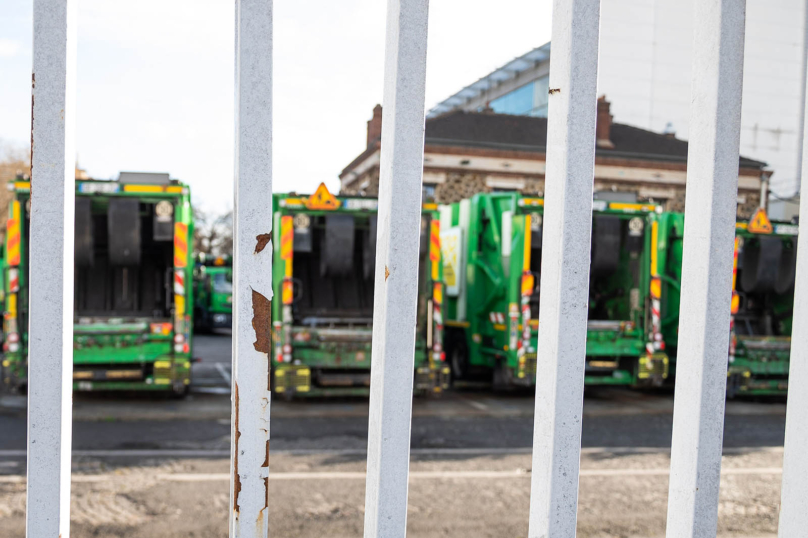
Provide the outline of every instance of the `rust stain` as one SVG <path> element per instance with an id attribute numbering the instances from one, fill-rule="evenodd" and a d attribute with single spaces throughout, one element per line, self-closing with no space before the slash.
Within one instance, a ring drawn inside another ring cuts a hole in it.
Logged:
<path id="1" fill-rule="evenodd" d="M 390 272 L 387 266 L 385 266 L 385 281 L 387 280 L 390 274 Z"/>
<path id="2" fill-rule="evenodd" d="M 262 463 L 262 467 L 268 467 L 269 463 L 269 440 L 267 440 L 266 445 L 266 453 L 264 462 Z"/>
<path id="3" fill-rule="evenodd" d="M 558 88 L 552 88 L 548 90 L 550 95 L 558 93 L 560 93 L 561 90 Z"/>
<path id="4" fill-rule="evenodd" d="M 238 472 L 239 446 L 239 442 L 241 434 L 239 430 L 239 398 L 238 385 L 236 382 L 234 396 L 235 416 L 235 437 L 234 460 L 234 481 L 233 504 L 233 508 L 236 513 L 239 513 L 240 509 L 238 499 L 241 489 L 240 477 Z"/>
<path id="5" fill-rule="evenodd" d="M 256 340 L 254 343 L 254 349 L 260 352 L 269 354 L 271 343 L 270 339 L 271 331 L 271 304 L 269 300 L 259 292 L 252 290 L 252 298 L 253 316 L 252 323 L 256 336 Z"/>
<path id="6" fill-rule="evenodd" d="M 261 234 L 255 237 L 257 242 L 255 250 L 255 254 L 262 252 L 271 239 L 271 234 Z"/>
<path id="7" fill-rule="evenodd" d="M 264 479 L 266 495 L 265 493 L 265 508 L 267 508 L 269 504 L 269 490 L 268 477 L 265 477 Z"/>

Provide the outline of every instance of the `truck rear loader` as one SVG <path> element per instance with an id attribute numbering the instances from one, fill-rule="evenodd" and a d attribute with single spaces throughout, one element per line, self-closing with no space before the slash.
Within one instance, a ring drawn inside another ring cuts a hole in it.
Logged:
<path id="1" fill-rule="evenodd" d="M 185 394 L 190 383 L 191 336 L 193 304 L 191 279 L 192 257 L 189 240 L 194 235 L 189 187 L 162 174 L 121 173 L 119 181 L 76 181 L 74 269 L 73 390 L 150 390 Z M 27 363 L 37 358 L 28 356 L 29 295 L 28 290 L 30 213 L 30 182 L 18 181 L 10 185 L 13 195 L 10 205 L 6 238 L 7 262 L 5 285 L 6 301 L 3 326 L 7 336 L 4 345 L 4 381 L 12 387 L 25 388 L 27 381 Z"/>
<path id="2" fill-rule="evenodd" d="M 375 272 L 382 269 L 376 267 L 377 199 L 368 198 L 334 197 L 322 183 L 313 195 L 277 194 L 273 196 L 273 271 L 271 380 L 274 393 L 285 397 L 367 395 L 369 390 Z M 443 361 L 442 281 L 437 207 L 425 204 L 421 220 L 420 274 L 417 303 L 417 324 L 415 328 L 414 391 L 421 393 L 439 393 L 448 386 L 448 368 Z"/>

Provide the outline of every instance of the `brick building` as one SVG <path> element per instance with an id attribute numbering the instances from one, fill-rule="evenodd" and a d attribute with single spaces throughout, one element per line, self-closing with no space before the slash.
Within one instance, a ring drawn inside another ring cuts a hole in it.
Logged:
<path id="1" fill-rule="evenodd" d="M 454 202 L 478 192 L 513 190 L 536 196 L 543 196 L 546 153 L 547 118 L 455 110 L 426 120 L 424 168 L 424 196 L 440 203 Z M 609 102 L 602 97 L 598 102 L 598 110 L 595 173 L 595 198 L 631 202 L 636 201 L 661 203 L 667 210 L 680 211 L 684 208 L 688 143 L 670 134 L 663 134 L 612 122 Z M 340 173 L 341 194 L 374 196 L 378 193 L 382 107 L 377 105 L 368 124 L 366 149 Z M 738 217 L 747 219 L 758 206 L 762 184 L 771 174 L 765 163 L 741 157 L 738 198 Z"/>

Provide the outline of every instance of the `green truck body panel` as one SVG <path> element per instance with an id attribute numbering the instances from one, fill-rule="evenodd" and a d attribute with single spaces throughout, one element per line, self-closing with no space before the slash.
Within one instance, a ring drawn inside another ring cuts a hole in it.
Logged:
<path id="1" fill-rule="evenodd" d="M 322 185 L 313 196 L 277 194 L 273 196 L 273 296 L 271 302 L 271 354 L 273 392 L 287 396 L 334 396 L 367 395 L 370 381 L 373 299 L 375 283 L 375 247 L 377 200 L 368 198 L 334 198 Z M 440 309 L 441 263 L 430 259 L 430 234 L 435 221 L 434 239 L 438 240 L 436 207 L 426 206 L 422 216 L 422 240 L 414 365 L 416 392 L 439 392 L 448 387 L 448 369 L 442 361 L 442 321 Z M 316 197 L 321 203 L 311 203 Z"/>
<path id="2" fill-rule="evenodd" d="M 772 233 L 752 233 L 747 222 L 740 222 L 736 226 L 737 270 L 734 286 L 737 293 L 737 312 L 733 312 L 728 350 L 728 371 L 727 390 L 728 396 L 762 396 L 783 395 L 787 393 L 793 307 L 793 286 L 796 256 L 797 224 L 772 222 Z M 684 215 L 680 213 L 664 213 L 658 216 L 660 244 L 659 251 L 660 265 L 666 267 L 663 282 L 663 332 L 671 357 L 671 373 L 675 374 L 677 350 L 684 223 Z M 767 243 L 771 253 L 766 274 L 745 276 L 745 272 L 756 271 L 758 267 L 750 267 L 760 255 L 761 242 Z"/>
<path id="3" fill-rule="evenodd" d="M 232 259 L 228 257 L 218 257 L 210 260 L 199 257 L 194 270 L 194 295 L 195 301 L 194 318 L 195 326 L 198 331 L 206 332 L 216 329 L 230 329 L 232 325 Z"/>
<path id="4" fill-rule="evenodd" d="M 538 322 L 543 200 L 512 193 L 477 194 L 470 199 L 440 208 L 446 297 L 447 353 L 455 378 L 492 375 L 495 385 L 533 386 L 535 382 Z M 658 209 L 651 205 L 610 203 L 595 201 L 594 234 L 603 240 L 594 242 L 593 273 L 590 288 L 590 317 L 587 329 L 587 359 L 585 383 L 589 385 L 633 385 L 643 383 L 660 383 L 667 375 L 668 361 L 661 338 L 652 339 L 650 318 L 651 246 L 650 216 Z"/>
<path id="5" fill-rule="evenodd" d="M 112 181 L 76 181 L 76 253 L 74 298 L 74 390 L 157 390 L 184 393 L 189 385 L 192 342 L 192 254 L 193 220 L 188 187 L 175 181 L 164 184 L 129 184 Z M 8 221 L 12 231 L 6 235 L 6 249 L 13 253 L 4 272 L 6 303 L 4 314 L 4 329 L 9 335 L 4 344 L 4 381 L 11 386 L 23 386 L 27 383 L 28 335 L 28 247 L 30 182 L 16 182 Z"/>

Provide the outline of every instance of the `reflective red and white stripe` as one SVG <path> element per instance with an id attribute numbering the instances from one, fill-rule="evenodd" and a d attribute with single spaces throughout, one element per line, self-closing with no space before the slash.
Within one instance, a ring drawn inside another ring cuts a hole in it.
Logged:
<path id="1" fill-rule="evenodd" d="M 14 293 L 19 291 L 19 270 L 16 268 L 10 268 L 8 272 L 9 284 L 9 291 Z"/>
<path id="2" fill-rule="evenodd" d="M 185 274 L 184 270 L 176 270 L 174 278 L 174 293 L 177 295 L 185 295 Z"/>
<path id="3" fill-rule="evenodd" d="M 661 279 L 658 277 L 652 277 L 650 286 L 651 308 L 651 330 L 649 336 L 649 340 L 646 345 L 647 354 L 651 355 L 665 348 L 664 342 L 662 338 L 661 327 Z"/>

